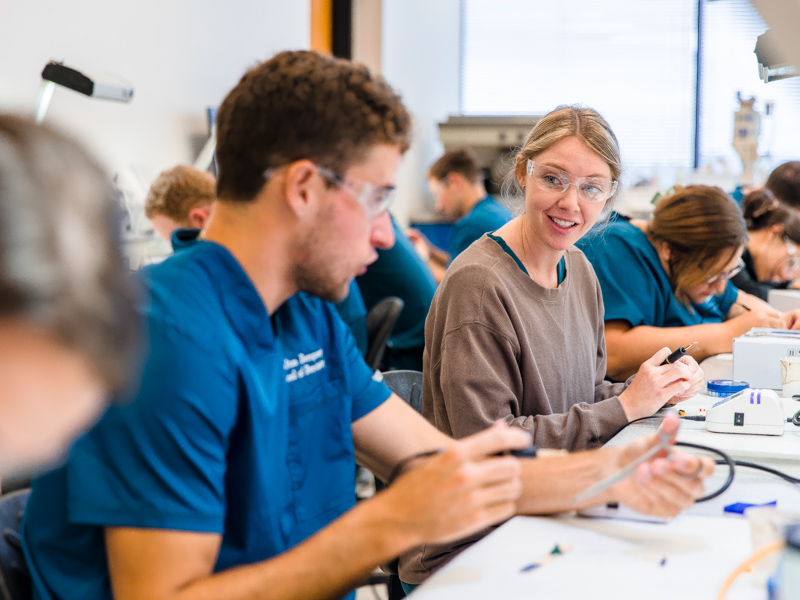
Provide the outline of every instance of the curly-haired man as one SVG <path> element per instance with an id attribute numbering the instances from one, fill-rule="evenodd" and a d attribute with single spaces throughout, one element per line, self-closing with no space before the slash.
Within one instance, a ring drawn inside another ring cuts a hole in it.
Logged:
<path id="1" fill-rule="evenodd" d="M 145 200 L 145 213 L 156 231 L 167 240 L 171 239 L 172 232 L 180 228 L 193 228 L 202 229 L 209 215 L 216 196 L 216 180 L 210 173 L 201 171 L 186 165 L 178 165 L 160 173 L 152 183 Z"/>

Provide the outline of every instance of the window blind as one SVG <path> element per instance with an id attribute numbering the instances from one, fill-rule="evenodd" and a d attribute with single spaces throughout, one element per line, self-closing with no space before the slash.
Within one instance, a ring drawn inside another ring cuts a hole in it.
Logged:
<path id="1" fill-rule="evenodd" d="M 465 115 L 543 114 L 562 104 L 579 104 L 595 108 L 606 118 L 619 139 L 628 183 L 654 176 L 656 167 L 663 171 L 692 168 L 694 161 L 697 59 L 697 0 L 674 0 L 658 2 L 651 0 L 558 0 L 463 0 L 462 19 L 461 111 Z"/>
<path id="2" fill-rule="evenodd" d="M 739 107 L 737 91 L 745 98 L 756 97 L 755 109 L 762 113 L 759 152 L 763 157 L 760 167 L 763 177 L 779 163 L 800 157 L 800 78 L 793 78 L 765 83 L 759 79 L 756 58 L 754 53 L 757 37 L 769 28 L 748 0 L 705 0 L 703 6 L 703 26 L 701 41 L 699 156 L 701 165 L 723 165 L 732 172 L 741 171 L 741 160 L 732 147 L 734 113 Z M 766 102 L 773 102 L 772 114 L 765 117 L 764 112 Z"/>

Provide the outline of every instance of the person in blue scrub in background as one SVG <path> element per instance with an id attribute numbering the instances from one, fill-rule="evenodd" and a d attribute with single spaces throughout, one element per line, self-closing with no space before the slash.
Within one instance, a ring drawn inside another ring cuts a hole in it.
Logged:
<path id="1" fill-rule="evenodd" d="M 400 158 L 409 143 L 411 118 L 393 89 L 363 66 L 303 51 L 282 53 L 249 71 L 221 104 L 217 121 L 218 201 L 200 237 L 197 230 L 179 230 L 173 237 L 176 252 L 163 262 L 140 272 L 150 296 L 140 306 L 147 330 L 147 355 L 137 391 L 111 410 L 75 446 L 67 464 L 35 480 L 22 525 L 23 545 L 37 599 L 223 598 L 329 598 L 345 596 L 377 566 L 419 543 L 459 537 L 512 516 L 521 487 L 519 460 L 496 454 L 530 444 L 529 435 L 501 425 L 458 443 L 435 430 L 373 376 L 331 303 L 344 299 L 352 279 L 394 242 L 388 211 Z M 387 491 L 355 506 L 355 455 L 384 480 L 398 470 L 400 477 Z M 438 449 L 437 456 L 409 460 Z"/>
<path id="2" fill-rule="evenodd" d="M 155 231 L 169 242 L 173 232 L 181 228 L 191 228 L 202 229 L 209 216 L 216 197 L 216 181 L 213 175 L 186 165 L 178 165 L 161 172 L 151 184 L 144 202 L 145 214 L 152 224 Z"/>
<path id="3" fill-rule="evenodd" d="M 633 374 L 652 353 L 665 346 L 675 348 L 697 342 L 691 353 L 698 362 L 709 356 L 732 351 L 732 339 L 756 327 L 799 327 L 798 313 L 791 311 L 782 315 L 760 299 L 738 289 L 728 280 L 742 269 L 741 256 L 748 238 L 746 226 L 740 210 L 733 200 L 719 188 L 697 185 L 678 189 L 675 193 L 660 198 L 651 221 L 641 229 L 615 214 L 604 224 L 575 244 L 584 252 L 594 268 L 601 287 L 605 309 L 605 334 L 608 358 L 607 376 L 620 382 Z"/>
<path id="4" fill-rule="evenodd" d="M 384 355 L 384 360 L 387 369 L 422 371 L 422 356 L 424 348 L 424 333 L 425 321 L 436 289 L 437 283 L 428 267 L 415 250 L 410 240 L 404 236 L 391 215 L 395 244 L 390 249 L 378 249 L 378 259 L 367 267 L 367 271 L 355 279 L 368 311 L 383 298 L 394 296 L 401 298 L 404 304 Z"/>
<path id="5" fill-rule="evenodd" d="M 448 246 L 448 252 L 439 249 L 419 232 L 413 229 L 408 230 L 407 234 L 414 244 L 417 251 L 428 264 L 437 282 L 441 281 L 448 265 L 472 243 L 488 232 L 492 232 L 511 220 L 512 216 L 509 210 L 495 200 L 492 196 L 487 194 L 477 160 L 471 150 L 462 148 L 447 152 L 430 167 L 427 174 L 428 185 L 436 203 L 436 209 L 455 221 Z"/>

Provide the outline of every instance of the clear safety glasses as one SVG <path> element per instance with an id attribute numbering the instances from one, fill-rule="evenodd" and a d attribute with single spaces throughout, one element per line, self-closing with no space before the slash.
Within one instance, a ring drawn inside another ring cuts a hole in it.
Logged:
<path id="1" fill-rule="evenodd" d="M 574 185 L 581 200 L 588 203 L 596 203 L 603 202 L 613 196 L 619 186 L 617 181 L 593 177 L 575 177 L 558 168 L 537 164 L 531 160 L 527 160 L 527 174 L 542 190 L 560 193 L 566 192 L 570 185 Z"/>
<path id="2" fill-rule="evenodd" d="M 716 283 L 721 280 L 727 280 L 733 277 L 742 271 L 745 265 L 742 259 L 740 258 L 736 266 L 729 270 L 721 272 L 709 279 L 704 282 L 704 285 L 712 285 Z"/>
<path id="3" fill-rule="evenodd" d="M 395 196 L 395 188 L 391 186 L 377 186 L 372 183 L 356 178 L 350 177 L 346 178 L 325 168 L 315 164 L 316 171 L 330 183 L 346 192 L 362 206 L 370 219 L 374 219 L 388 210 Z M 268 179 L 276 173 L 279 168 L 271 168 L 264 171 L 264 178 Z"/>

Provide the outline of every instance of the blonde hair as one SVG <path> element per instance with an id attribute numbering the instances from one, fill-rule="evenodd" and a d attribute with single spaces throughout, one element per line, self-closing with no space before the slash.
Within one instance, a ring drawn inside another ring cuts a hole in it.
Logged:
<path id="1" fill-rule="evenodd" d="M 519 152 L 519 158 L 514 166 L 505 177 L 503 187 L 505 196 L 519 195 L 522 191 L 518 181 L 526 175 L 527 162 L 562 140 L 571 137 L 576 137 L 606 162 L 611 170 L 612 180 L 618 181 L 622 173 L 622 165 L 618 141 L 606 120 L 594 109 L 576 106 L 561 106 L 541 118 L 532 129 Z M 619 192 L 619 190 L 608 201 L 609 205 Z"/>
<path id="2" fill-rule="evenodd" d="M 740 208 L 721 188 L 702 185 L 695 185 L 677 189 L 675 193 L 661 198 L 656 206 L 652 219 L 648 226 L 647 236 L 654 245 L 664 241 L 671 249 L 668 274 L 675 298 L 687 305 L 690 301 L 687 294 L 687 289 L 701 284 L 719 274 L 722 268 L 712 269 L 724 256 L 733 257 L 737 250 L 748 241 L 747 229 Z"/>
<path id="3" fill-rule="evenodd" d="M 163 215 L 179 223 L 188 225 L 189 213 L 193 208 L 210 205 L 216 198 L 216 180 L 210 173 L 200 171 L 185 165 L 179 165 L 161 173 L 151 185 L 145 201 L 145 213 L 148 218 L 158 215 Z"/>

